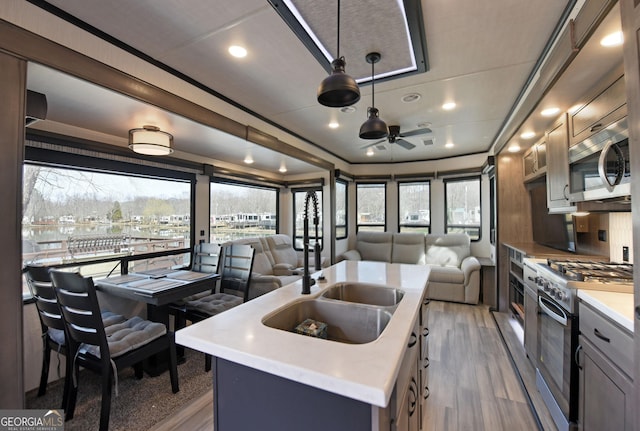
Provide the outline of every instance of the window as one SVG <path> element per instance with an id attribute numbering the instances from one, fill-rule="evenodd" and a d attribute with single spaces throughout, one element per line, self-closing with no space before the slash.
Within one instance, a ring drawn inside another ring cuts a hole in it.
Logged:
<path id="1" fill-rule="evenodd" d="M 480 177 L 445 180 L 446 218 L 446 233 L 466 233 L 470 236 L 471 240 L 476 241 L 480 239 L 481 228 Z"/>
<path id="2" fill-rule="evenodd" d="M 52 266 L 73 263 L 82 264 L 83 275 L 96 277 L 105 276 L 114 268 L 113 264 L 86 265 L 92 261 L 136 255 L 159 251 L 187 249 L 191 247 L 191 181 L 175 179 L 145 177 L 113 172 L 100 172 L 72 167 L 60 167 L 44 164 L 33 164 L 28 162 L 23 165 L 23 213 L 22 226 L 23 262 Z M 164 266 L 181 266 L 189 263 L 188 254 L 178 254 L 154 259 L 153 264 L 159 265 L 162 259 Z M 152 265 L 149 261 L 135 261 L 140 265 Z"/>
<path id="3" fill-rule="evenodd" d="M 274 188 L 259 187 L 253 185 L 234 183 L 212 182 L 210 192 L 210 241 L 220 243 L 244 237 L 254 237 L 265 236 L 277 233 L 278 229 L 278 218 L 277 214 L 278 202 L 278 190 Z"/>
<path id="4" fill-rule="evenodd" d="M 417 232 L 430 233 L 430 185 L 429 181 L 423 181 L 421 182 L 409 182 L 399 183 L 398 188 L 399 232 Z"/>
<path id="5" fill-rule="evenodd" d="M 385 231 L 386 227 L 386 183 L 360 183 L 356 185 L 357 191 L 356 197 L 357 203 L 357 230 L 380 231 Z"/>
<path id="6" fill-rule="evenodd" d="M 345 239 L 348 235 L 347 221 L 348 207 L 348 185 L 346 181 L 340 180 L 336 180 L 336 239 Z"/>
<path id="7" fill-rule="evenodd" d="M 305 203 L 307 192 L 314 192 L 318 203 L 318 234 L 317 239 L 320 243 L 321 249 L 324 243 L 323 239 L 322 222 L 322 216 L 323 212 L 322 207 L 322 188 L 314 188 L 296 189 L 292 190 L 293 196 L 294 220 L 294 230 L 295 234 L 294 243 L 295 250 L 303 250 L 304 226 Z M 308 211 L 309 243 L 310 251 L 312 251 L 316 241 L 316 232 L 314 224 L 314 218 L 313 201 L 309 199 Z"/>

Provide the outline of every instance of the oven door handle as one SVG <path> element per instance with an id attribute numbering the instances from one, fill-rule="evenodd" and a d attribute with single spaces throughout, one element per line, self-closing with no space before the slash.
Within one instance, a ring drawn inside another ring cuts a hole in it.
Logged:
<path id="1" fill-rule="evenodd" d="M 563 314 L 559 315 L 547 306 L 544 302 L 549 300 L 545 300 L 543 297 L 539 296 L 538 298 L 538 302 L 541 309 L 544 313 L 557 322 L 566 327 L 568 323 L 568 319 L 566 315 L 562 310 L 558 310 Z"/>

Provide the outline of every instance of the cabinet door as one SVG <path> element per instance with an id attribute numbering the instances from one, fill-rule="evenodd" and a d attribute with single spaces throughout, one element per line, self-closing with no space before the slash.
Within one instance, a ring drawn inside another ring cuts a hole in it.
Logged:
<path id="1" fill-rule="evenodd" d="M 562 119 L 547 133 L 547 204 L 549 209 L 569 206 L 568 193 L 569 195 L 569 174 L 568 151 L 568 136 L 566 114 L 560 118 Z"/>
<path id="2" fill-rule="evenodd" d="M 536 357 L 537 353 L 537 330 L 538 314 L 537 295 L 535 292 L 531 292 L 530 288 L 525 287 L 524 307 L 525 316 L 524 329 L 524 343 L 525 351 L 529 359 L 535 367 L 537 365 L 537 361 Z"/>
<path id="3" fill-rule="evenodd" d="M 592 431 L 609 430 L 634 431 L 634 387 L 629 378 L 625 375 L 587 340 L 584 336 L 580 336 L 580 343 L 581 347 L 579 377 L 579 396 L 578 429 L 582 431 Z"/>

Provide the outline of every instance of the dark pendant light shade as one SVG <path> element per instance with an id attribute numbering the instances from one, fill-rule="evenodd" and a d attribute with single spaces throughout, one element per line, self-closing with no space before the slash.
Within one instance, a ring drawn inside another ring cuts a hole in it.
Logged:
<path id="1" fill-rule="evenodd" d="M 330 107 L 344 107 L 352 105 L 360 100 L 360 90 L 355 80 L 344 72 L 346 63 L 344 57 L 340 57 L 340 0 L 337 0 L 337 56 L 332 62 L 332 73 L 322 81 L 317 92 L 317 99 L 320 104 Z"/>
<path id="2" fill-rule="evenodd" d="M 344 57 L 336 58 L 332 63 L 332 73 L 322 81 L 318 89 L 317 95 L 317 99 L 320 104 L 330 107 L 343 107 L 352 105 L 360 100 L 360 91 L 356 82 L 352 77 L 345 73 L 345 62 Z"/>
<path id="3" fill-rule="evenodd" d="M 388 136 L 388 128 L 386 124 L 383 120 L 379 118 L 379 111 L 374 107 L 369 107 L 368 110 L 368 118 L 362 125 L 360 129 L 359 136 L 362 139 L 380 139 L 384 138 Z"/>
<path id="4" fill-rule="evenodd" d="M 368 110 L 368 118 L 362 125 L 360 129 L 359 136 L 362 139 L 380 139 L 388 137 L 388 128 L 385 122 L 379 118 L 379 111 L 375 107 L 374 99 L 375 95 L 374 84 L 375 79 L 374 68 L 374 64 L 380 60 L 381 56 L 379 53 L 369 53 L 366 57 L 367 62 L 372 65 L 372 106 Z"/>

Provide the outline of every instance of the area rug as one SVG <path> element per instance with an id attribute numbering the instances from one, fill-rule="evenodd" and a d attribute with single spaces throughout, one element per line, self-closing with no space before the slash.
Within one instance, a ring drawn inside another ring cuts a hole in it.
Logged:
<path id="1" fill-rule="evenodd" d="M 177 412 L 187 405 L 200 397 L 212 388 L 212 374 L 204 372 L 204 354 L 185 349 L 185 362 L 178 366 L 180 392 L 172 394 L 168 370 L 155 378 L 145 374 L 141 380 L 136 379 L 132 368 L 121 370 L 118 375 L 118 396 L 112 390 L 112 398 L 109 430 L 131 431 L 146 430 Z M 65 431 L 77 431 L 97 430 L 99 426 L 101 388 L 99 375 L 83 369 L 80 374 L 77 404 L 73 419 L 65 423 Z M 48 385 L 46 395 L 37 398 L 37 388 L 26 393 L 26 409 L 59 409 L 61 405 L 64 381 L 61 379 Z"/>

